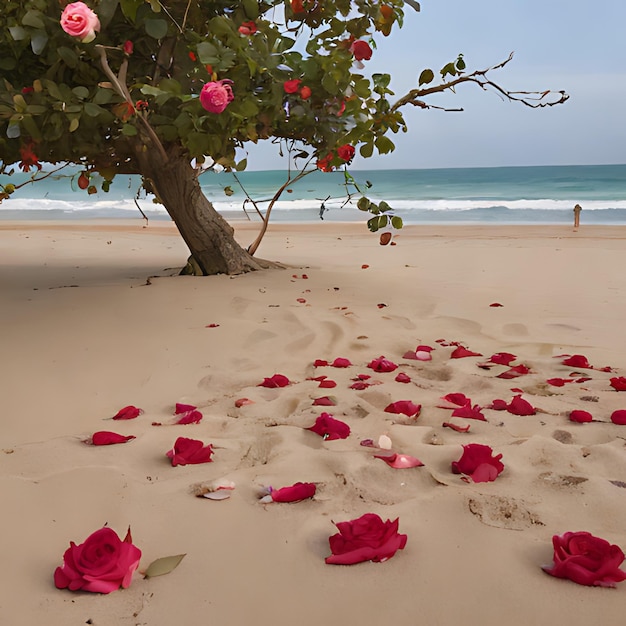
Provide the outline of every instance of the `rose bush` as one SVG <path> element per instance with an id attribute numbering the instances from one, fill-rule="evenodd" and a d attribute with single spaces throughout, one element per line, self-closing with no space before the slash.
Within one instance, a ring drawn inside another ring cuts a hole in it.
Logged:
<path id="1" fill-rule="evenodd" d="M 593 536 L 590 532 L 580 531 L 578 532 L 567 532 L 562 535 L 554 535 L 552 539 L 554 550 L 553 565 L 541 567 L 547 573 L 555 577 L 568 579 L 581 585 L 609 587 L 615 587 L 617 583 L 626 579 L 626 573 L 619 567 L 626 557 L 620 547 L 616 545 L 612 545 L 604 539 Z"/>
<path id="2" fill-rule="evenodd" d="M 131 584 L 132 575 L 137 568 L 141 557 L 141 552 L 133 543 L 129 530 L 123 542 L 112 529 L 105 527 L 93 533 L 81 544 L 77 545 L 72 541 L 63 556 L 63 566 L 57 567 L 54 573 L 54 582 L 56 587 L 60 589 L 80 590 L 107 594 L 121 587 L 126 588 Z"/>
<path id="3" fill-rule="evenodd" d="M 84 2 L 75 2 L 67 5 L 61 14 L 60 23 L 63 30 L 68 34 L 79 39 L 84 43 L 88 43 L 94 40 L 97 32 L 100 31 L 100 22 L 98 17 Z"/>
<path id="4" fill-rule="evenodd" d="M 325 559 L 325 563 L 348 565 L 366 561 L 382 562 L 388 560 L 399 550 L 405 547 L 407 540 L 407 535 L 398 533 L 399 519 L 383 521 L 377 514 L 368 513 L 354 520 L 335 524 L 339 532 L 328 539 L 332 555 Z"/>

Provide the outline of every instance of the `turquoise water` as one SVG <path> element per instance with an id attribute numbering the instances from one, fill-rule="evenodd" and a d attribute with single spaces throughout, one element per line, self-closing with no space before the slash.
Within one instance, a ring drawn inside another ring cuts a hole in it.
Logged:
<path id="1" fill-rule="evenodd" d="M 356 186 L 374 201 L 386 200 L 405 223 L 523 223 L 534 224 L 571 222 L 573 206 L 577 203 L 583 207 L 582 223 L 626 224 L 626 165 L 589 166 L 558 166 L 352 171 L 354 183 L 347 180 L 342 172 L 324 173 L 316 171 L 294 184 L 274 207 L 273 219 L 277 221 L 314 221 L 320 219 L 320 207 L 324 203 L 323 219 L 329 221 L 361 220 L 366 216 L 355 208 L 360 195 Z M 77 188 L 75 177 L 53 178 L 19 189 L 11 198 L 0 205 L 0 219 L 65 219 L 141 217 L 133 199 L 138 194 L 139 177 L 117 176 L 108 194 L 100 191 L 92 196 Z M 200 179 L 204 190 L 219 211 L 228 217 L 259 219 L 234 176 L 229 173 L 206 172 Z M 284 171 L 244 172 L 237 175 L 249 196 L 257 201 L 260 210 L 265 210 L 271 197 L 287 178 Z M 162 207 L 153 203 L 151 198 L 139 193 L 137 201 L 142 210 L 152 218 L 169 219 Z M 4 176 L 2 182 L 18 184 L 29 176 L 20 172 L 10 177 Z M 78 168 L 66 168 L 69 175 L 78 173 Z"/>

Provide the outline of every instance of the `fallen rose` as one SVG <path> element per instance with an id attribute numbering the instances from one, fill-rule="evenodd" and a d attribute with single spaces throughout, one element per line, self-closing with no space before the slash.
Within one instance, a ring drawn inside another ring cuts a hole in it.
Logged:
<path id="1" fill-rule="evenodd" d="M 326 440 L 346 439 L 350 434 L 350 429 L 349 425 L 339 420 L 334 419 L 330 414 L 323 412 L 316 420 L 313 426 L 306 428 L 306 430 L 309 430 L 321 436 Z"/>
<path id="2" fill-rule="evenodd" d="M 412 401 L 408 400 L 402 400 L 391 403 L 384 410 L 384 412 L 395 414 L 403 414 L 409 417 L 413 417 L 418 418 L 421 411 L 421 405 L 415 405 Z"/>
<path id="3" fill-rule="evenodd" d="M 77 545 L 72 541 L 63 556 L 63 566 L 55 568 L 54 577 L 55 586 L 60 589 L 68 588 L 72 591 L 80 590 L 84 591 L 107 594 L 121 587 L 126 588 L 131 584 L 132 575 L 137 568 L 141 557 L 141 551 L 132 544 L 132 538 L 129 530 L 123 542 L 112 529 L 106 527 L 92 533 L 82 544 Z"/>
<path id="4" fill-rule="evenodd" d="M 94 40 L 96 35 L 95 33 L 100 30 L 100 22 L 98 16 L 84 2 L 75 2 L 67 5 L 61 14 L 60 23 L 62 29 L 71 36 L 76 37 L 84 43 L 88 43 Z"/>
<path id="5" fill-rule="evenodd" d="M 270 388 L 282 388 L 288 386 L 290 383 L 289 379 L 285 376 L 281 374 L 276 374 L 268 378 L 264 378 L 263 382 L 259 383 L 258 387 L 259 386 Z"/>
<path id="6" fill-rule="evenodd" d="M 230 102 L 234 100 L 234 96 L 231 87 L 232 81 L 228 79 L 221 79 L 223 80 L 209 82 L 204 85 L 200 93 L 200 102 L 203 108 L 209 112 L 218 114 L 223 112 Z"/>
<path id="7" fill-rule="evenodd" d="M 399 519 L 383 521 L 377 514 L 367 513 L 359 518 L 350 521 L 335 523 L 339 532 L 328 539 L 332 555 L 325 559 L 326 564 L 336 564 L 349 565 L 366 561 L 383 562 L 393 557 L 396 552 L 406 546 L 407 536 L 398 533 Z"/>
<path id="8" fill-rule="evenodd" d="M 588 412 L 583 410 L 574 410 L 570 412 L 569 417 L 570 421 L 578 423 L 582 423 L 591 422 L 593 419 L 592 415 Z"/>
<path id="9" fill-rule="evenodd" d="M 451 463 L 453 472 L 470 476 L 473 482 L 489 482 L 494 481 L 503 470 L 505 465 L 499 460 L 503 457 L 501 453 L 494 457 L 492 448 L 486 445 L 478 444 L 468 444 L 463 446 L 463 453 L 460 459 Z"/>
<path id="10" fill-rule="evenodd" d="M 590 586 L 615 587 L 617 583 L 626 579 L 626 573 L 619 567 L 626 557 L 620 547 L 584 531 L 577 532 L 567 532 L 562 535 L 554 535 L 552 539 L 554 550 L 552 565 L 542 567 L 543 571 L 555 577 L 567 579 L 582 585 Z"/>
<path id="11" fill-rule="evenodd" d="M 468 403 L 461 407 L 458 407 L 453 410 L 451 417 L 457 417 L 480 420 L 481 421 L 487 421 L 479 405 L 472 405 L 468 400 Z"/>
<path id="12" fill-rule="evenodd" d="M 621 376 L 617 377 L 610 378 L 610 385 L 617 391 L 626 391 L 626 377 Z"/>
<path id="13" fill-rule="evenodd" d="M 135 438 L 133 435 L 126 436 L 108 431 L 96 431 L 91 438 L 91 444 L 97 446 L 109 445 L 125 443 Z"/>
<path id="14" fill-rule="evenodd" d="M 615 410 L 610 417 L 610 421 L 618 425 L 626 425 L 626 410 Z"/>
<path id="15" fill-rule="evenodd" d="M 582 368 L 593 369 L 593 366 L 588 362 L 587 358 L 583 355 L 576 354 L 564 359 L 561 364 L 578 368 Z"/>
<path id="16" fill-rule="evenodd" d="M 272 489 L 270 486 L 270 494 L 272 501 L 276 502 L 285 503 L 297 502 L 311 498 L 316 494 L 316 483 L 306 483 L 298 482 L 291 486 L 278 489 Z"/>
<path id="17" fill-rule="evenodd" d="M 111 419 L 116 420 L 124 420 L 133 419 L 144 413 L 143 410 L 134 406 L 130 405 L 119 410 Z"/>
<path id="18" fill-rule="evenodd" d="M 458 345 L 455 349 L 450 355 L 450 359 L 466 358 L 467 357 L 482 356 L 481 353 L 474 352 L 464 347 L 465 346 Z"/>
<path id="19" fill-rule="evenodd" d="M 381 373 L 385 373 L 394 371 L 398 366 L 394 363 L 383 356 L 380 357 L 371 361 L 367 366 L 377 372 Z"/>
<path id="20" fill-rule="evenodd" d="M 374 458 L 384 460 L 391 468 L 400 469 L 419 467 L 424 465 L 420 460 L 415 457 L 409 455 L 395 453 L 391 455 L 374 455 Z"/>
<path id="21" fill-rule="evenodd" d="M 205 446 L 203 441 L 180 437 L 175 442 L 173 448 L 165 454 L 171 461 L 173 467 L 180 465 L 198 464 L 212 462 L 211 456 L 213 452 L 212 446 L 209 444 Z"/>
<path id="22" fill-rule="evenodd" d="M 520 395 L 515 395 L 507 407 L 507 410 L 514 415 L 525 416 L 532 415 L 536 414 L 536 409 L 527 401 L 523 399 Z"/>

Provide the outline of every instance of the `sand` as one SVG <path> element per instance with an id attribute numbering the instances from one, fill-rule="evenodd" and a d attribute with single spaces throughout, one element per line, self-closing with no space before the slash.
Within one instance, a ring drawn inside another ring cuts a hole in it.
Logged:
<path id="1" fill-rule="evenodd" d="M 242 625 L 434 625 L 624 624 L 626 582 L 613 589 L 591 588 L 548 576 L 540 567 L 552 561 L 552 535 L 584 529 L 626 549 L 626 427 L 609 422 L 611 411 L 626 408 L 626 393 L 612 390 L 609 378 L 626 375 L 626 275 L 624 271 L 625 227 L 507 226 L 409 226 L 386 248 L 358 224 L 274 225 L 258 254 L 283 263 L 287 269 L 230 277 L 175 277 L 187 254 L 171 223 L 152 223 L 145 229 L 140 222 L 0 223 L 0 294 L 2 431 L 0 469 L 2 503 L 0 623 L 12 626 L 93 624 L 104 626 L 191 624 Z M 79 542 L 106 523 L 123 537 L 128 526 L 143 555 L 140 570 L 158 557 L 186 553 L 180 567 L 167 575 L 145 580 L 137 571 L 130 588 L 105 595 L 56 590 L 52 575 L 70 541 Z M 334 524 L 370 512 L 399 522 L 408 544 L 389 561 L 338 567 L 324 564 Z M 469 433 L 442 427 L 452 411 L 436 407 L 442 395 L 460 391 L 484 408 L 497 398 L 510 401 L 516 387 L 539 412 L 528 417 L 483 408 L 487 422 L 455 418 Z M 450 467 L 468 443 L 485 443 L 501 454 L 505 469 L 493 483 L 466 483 Z M 172 467 L 165 454 L 179 435 L 214 445 L 213 463 Z M 318 484 L 315 499 L 291 504 L 261 504 L 258 498 L 264 486 L 282 487 L 302 480 Z M 425 466 L 395 470 L 372 456 L 380 451 L 359 443 L 388 434 L 396 451 L 418 457 Z M 306 429 L 323 410 L 350 424 L 350 438 L 328 442 Z M 495 377 L 507 367 L 477 368 L 495 352 L 512 352 L 532 373 L 509 380 Z M 591 380 L 550 387 L 547 378 L 568 377 L 575 369 L 561 364 L 561 354 L 584 354 L 597 369 L 576 371 Z M 230 499 L 216 502 L 193 496 L 194 487 L 221 478 L 237 484 Z M 99 429 L 137 436 L 126 444 L 95 448 L 83 442 Z M 200 424 L 173 425 L 175 402 L 195 404 L 204 415 Z M 387 404 L 408 399 L 423 406 L 417 420 L 383 412 Z M 107 420 L 126 404 L 143 408 L 144 414 L 129 422 Z M 400 366 L 392 373 L 374 373 L 366 364 L 382 355 Z M 402 358 L 420 343 L 434 347 L 429 363 Z M 315 359 L 349 358 L 351 368 L 313 367 Z M 567 417 L 574 408 L 592 412 L 595 422 L 575 425 Z M 278 372 L 292 382 L 279 390 L 257 386 Z M 381 383 L 360 391 L 348 388 L 359 373 Z M 449 358 L 456 341 L 483 357 Z M 245 245 L 253 239 L 255 226 L 241 222 L 237 236 Z M 327 390 L 308 378 L 324 374 L 338 384 Z M 336 406 L 312 406 L 315 397 L 334 395 Z M 398 371 L 409 375 L 411 383 L 395 382 Z M 255 403 L 236 408 L 235 401 L 245 396 Z"/>

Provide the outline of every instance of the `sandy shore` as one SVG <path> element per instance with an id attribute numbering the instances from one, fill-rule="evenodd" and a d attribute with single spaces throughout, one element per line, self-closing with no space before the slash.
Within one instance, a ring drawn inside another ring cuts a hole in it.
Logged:
<path id="1" fill-rule="evenodd" d="M 151 223 L 147 229 L 139 222 L 0 223 L 0 293 L 2 432 L 0 463 L 2 503 L 0 623 L 12 626 L 93 624 L 104 626 L 191 624 L 292 626 L 375 624 L 443 626 L 624 624 L 626 582 L 613 589 L 589 588 L 545 575 L 540 566 L 552 561 L 551 537 L 566 531 L 586 530 L 626 549 L 626 427 L 609 422 L 611 411 L 626 408 L 626 393 L 612 390 L 609 378 L 626 375 L 626 274 L 623 270 L 626 227 L 504 226 L 409 226 L 386 248 L 359 224 L 274 225 L 258 254 L 283 263 L 287 269 L 234 277 L 176 278 L 187 251 L 170 223 Z M 140 570 L 160 556 L 187 553 L 179 568 L 166 576 L 146 580 L 137 572 L 130 587 L 107 596 L 56 590 L 51 577 L 70 541 L 80 542 L 106 523 L 122 536 L 131 525 L 134 542 L 143 552 Z M 408 545 L 388 562 L 335 567 L 324 563 L 334 524 L 371 512 L 399 521 Z M 513 398 L 515 387 L 539 412 L 524 417 L 484 407 L 485 421 L 454 418 L 468 434 L 442 427 L 452 411 L 436 407 L 442 395 L 460 391 L 481 407 Z M 492 483 L 467 483 L 449 469 L 467 443 L 487 444 L 502 455 L 505 471 Z M 178 436 L 200 439 L 216 448 L 211 464 L 172 467 L 165 454 Z M 261 504 L 257 498 L 263 486 L 282 487 L 302 480 L 318 484 L 315 499 L 292 504 Z M 379 451 L 359 444 L 388 434 L 396 451 L 418 457 L 425 466 L 398 470 L 373 457 Z M 324 410 L 349 424 L 353 433 L 345 440 L 327 441 L 306 430 Z M 531 372 L 514 379 L 496 378 L 506 366 L 476 367 L 497 352 L 512 352 Z M 219 479 L 237 483 L 230 499 L 216 502 L 194 497 L 193 486 Z M 137 436 L 124 445 L 94 447 L 82 442 L 98 429 Z M 173 425 L 175 402 L 195 404 L 204 415 L 200 424 Z M 384 412 L 385 406 L 400 399 L 423 405 L 417 421 Z M 145 414 L 126 422 L 106 420 L 127 404 L 143 408 Z M 560 364 L 562 354 L 583 354 L 596 369 L 577 369 Z M 394 373 L 374 373 L 367 363 L 382 355 L 399 365 Z M 421 343 L 435 348 L 428 363 L 402 357 Z M 353 365 L 346 369 L 312 366 L 315 359 L 349 358 Z M 575 425 L 567 417 L 574 408 L 592 412 L 595 422 Z M 257 386 L 278 372 L 292 382 L 279 390 Z M 484 356 L 451 359 L 454 341 Z M 238 223 L 238 237 L 245 245 L 254 238 L 255 225 Z M 360 391 L 348 388 L 359 373 L 378 383 Z M 546 379 L 571 376 L 590 380 L 552 387 Z M 321 388 L 309 378 L 324 375 L 338 383 L 334 389 Z M 320 396 L 333 396 L 336 406 L 312 406 Z M 395 382 L 398 371 L 409 375 L 411 383 Z M 236 409 L 235 401 L 244 396 L 254 402 Z"/>

